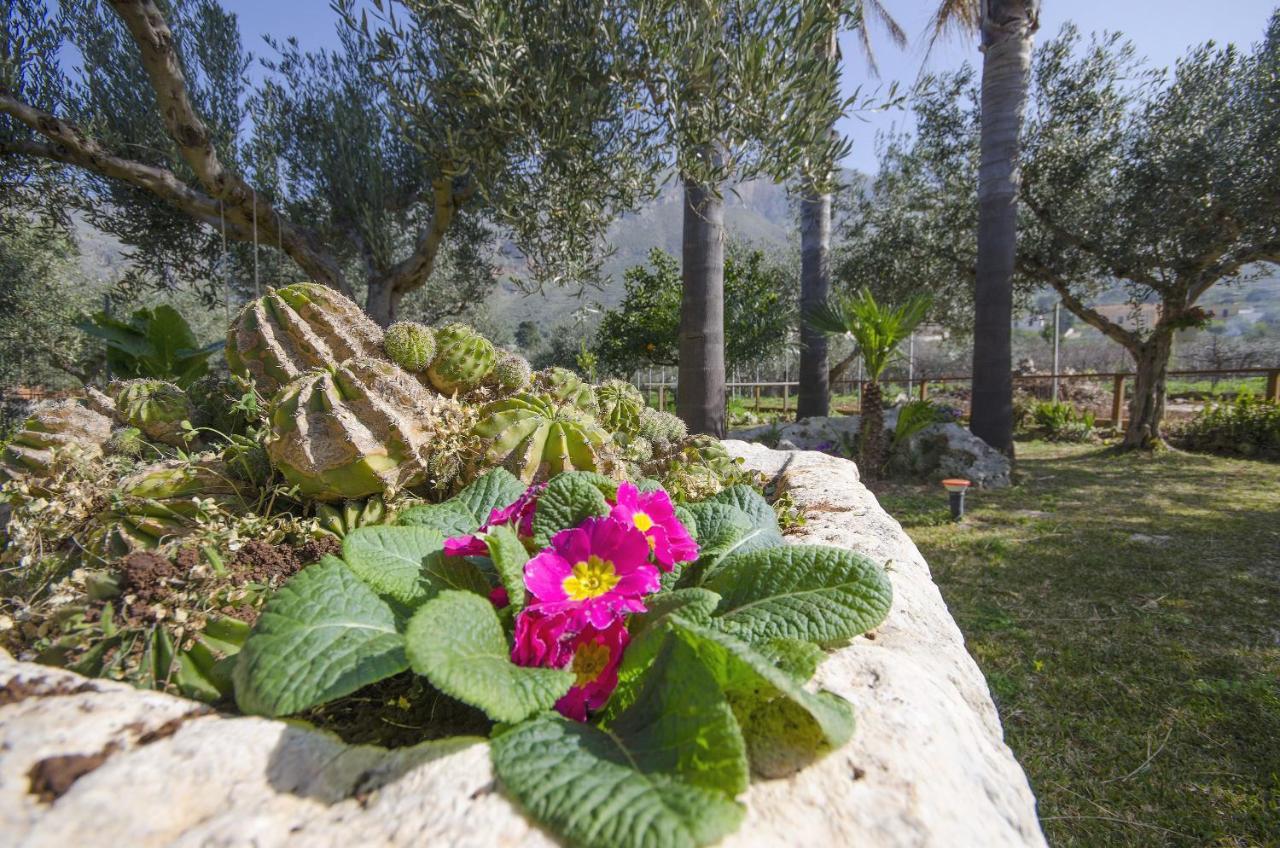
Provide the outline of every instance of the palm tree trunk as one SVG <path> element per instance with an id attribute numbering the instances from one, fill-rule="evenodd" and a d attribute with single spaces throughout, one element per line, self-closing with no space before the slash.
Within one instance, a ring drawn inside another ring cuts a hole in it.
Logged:
<path id="1" fill-rule="evenodd" d="M 827 301 L 830 288 L 830 265 L 831 195 L 819 193 L 811 187 L 803 196 L 800 203 L 801 264 L 800 293 L 801 315 Z M 800 326 L 799 394 L 796 413 L 797 419 L 829 415 L 828 335 L 814 329 L 802 319 Z"/>
<path id="2" fill-rule="evenodd" d="M 978 191 L 979 214 L 977 242 L 971 431 L 999 450 L 1012 454 L 1013 424 L 1011 358 L 1012 281 L 1016 251 L 1018 163 L 1019 140 L 1028 87 L 1032 40 L 1037 24 L 1035 0 L 989 0 L 981 29 L 984 53 L 981 98 L 981 157 Z"/>
<path id="3" fill-rule="evenodd" d="M 878 381 L 873 380 L 866 383 L 863 390 L 859 427 L 859 470 L 862 480 L 873 480 L 878 479 L 884 464 L 884 422 L 882 388 Z"/>
<path id="4" fill-rule="evenodd" d="M 1135 385 L 1129 407 L 1129 415 L 1122 449 L 1151 449 L 1163 443 L 1161 428 L 1165 407 L 1168 364 L 1172 353 L 1172 333 L 1157 330 L 1152 337 L 1130 352 L 1134 356 L 1136 367 Z"/>
<path id="5" fill-rule="evenodd" d="M 683 223 L 682 262 L 682 298 L 677 400 L 677 411 L 691 432 L 723 437 L 725 429 L 724 286 L 724 202 L 716 188 L 686 180 Z"/>

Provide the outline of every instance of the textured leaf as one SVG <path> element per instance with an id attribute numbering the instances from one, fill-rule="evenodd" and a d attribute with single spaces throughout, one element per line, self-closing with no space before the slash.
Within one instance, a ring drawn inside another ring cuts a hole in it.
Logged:
<path id="1" fill-rule="evenodd" d="M 632 635 L 636 636 L 665 616 L 678 612 L 691 620 L 702 622 L 709 620 L 720 602 L 720 595 L 702 588 L 685 588 L 671 591 L 660 592 L 647 598 L 645 602 L 647 609 L 646 613 L 631 616 L 629 628 Z"/>
<path id="2" fill-rule="evenodd" d="M 826 656 L 826 652 L 813 643 L 800 639 L 771 639 L 755 648 L 775 665 L 802 683 L 811 679 Z"/>
<path id="3" fill-rule="evenodd" d="M 406 633 L 407 653 L 413 670 L 427 677 L 436 688 L 449 695 L 482 710 L 496 722 L 518 722 L 532 714 L 549 708 L 568 691 L 574 680 L 573 673 L 554 669 L 516 666 L 509 658 L 510 650 L 495 610 L 489 600 L 467 592 L 444 591 L 421 607 L 411 619 Z"/>
<path id="4" fill-rule="evenodd" d="M 508 526 L 500 526 L 487 531 L 485 538 L 489 553 L 502 585 L 506 589 L 513 614 L 523 609 L 526 601 L 526 590 L 524 582 L 524 568 L 529 559 L 528 553 L 515 530 Z"/>
<path id="5" fill-rule="evenodd" d="M 575 527 L 588 517 L 607 515 L 610 507 L 595 480 L 600 475 L 578 472 L 568 472 L 552 478 L 539 498 L 533 519 L 534 541 L 538 548 L 546 547 L 555 533 L 567 528 Z"/>
<path id="6" fill-rule="evenodd" d="M 459 505 L 465 508 L 477 519 L 477 524 L 470 529 L 475 529 L 487 520 L 492 510 L 502 508 L 509 505 L 519 498 L 526 488 L 513 474 L 502 468 L 495 468 L 476 479 L 446 503 Z"/>
<path id="7" fill-rule="evenodd" d="M 776 512 L 759 492 L 745 484 L 736 484 L 709 498 L 708 502 L 728 504 L 737 508 L 750 517 L 753 527 L 781 535 Z"/>
<path id="8" fill-rule="evenodd" d="M 788 545 L 729 557 L 703 584 L 723 597 L 716 613 L 718 626 L 754 644 L 780 638 L 792 638 L 824 644 L 847 640 L 878 625 L 888 613 L 892 596 L 891 586 L 882 569 L 866 557 L 844 549 L 816 546 Z"/>
<path id="9" fill-rule="evenodd" d="M 689 512 L 693 514 L 701 556 L 693 566 L 687 568 L 680 581 L 682 587 L 706 582 L 724 559 L 736 554 L 779 546 L 785 543 L 776 527 L 756 527 L 752 517 L 735 506 L 709 501 L 690 505 Z"/>
<path id="10" fill-rule="evenodd" d="M 803 688 L 803 683 L 786 670 L 779 667 L 767 656 L 741 640 L 710 627 L 705 627 L 677 616 L 670 619 L 670 625 L 696 653 L 728 695 L 741 725 L 754 768 L 767 776 L 776 777 L 793 772 L 827 751 L 842 745 L 851 737 L 854 725 L 852 708 L 849 703 L 829 692 L 812 693 Z"/>
<path id="11" fill-rule="evenodd" d="M 436 529 L 446 537 L 465 535 L 475 532 L 483 523 L 483 519 L 476 517 L 464 503 L 452 499 L 440 504 L 430 504 L 413 507 L 401 514 L 395 524 L 402 526 L 422 526 Z"/>
<path id="12" fill-rule="evenodd" d="M 663 772 L 647 773 L 631 767 L 627 742 L 593 726 L 546 714 L 503 732 L 490 743 L 494 768 L 505 789 L 515 797 L 528 814 L 573 845 L 582 848 L 691 848 L 711 844 L 736 829 L 743 815 L 742 808 L 720 792 L 689 785 Z"/>
<path id="13" fill-rule="evenodd" d="M 421 526 L 375 526 L 355 529 L 346 535 L 342 543 L 343 558 L 352 571 L 377 592 L 407 605 L 415 606 L 428 598 L 433 592 L 424 571 L 427 558 L 443 549 L 444 535 L 437 529 Z"/>
<path id="14" fill-rule="evenodd" d="M 362 687 L 404 671 L 408 666 L 402 636 L 397 632 L 395 617 L 391 609 L 338 558 L 328 556 L 294 576 L 269 600 L 239 655 L 234 674 L 237 705 L 245 713 L 275 716 L 291 714 L 354 692 Z"/>

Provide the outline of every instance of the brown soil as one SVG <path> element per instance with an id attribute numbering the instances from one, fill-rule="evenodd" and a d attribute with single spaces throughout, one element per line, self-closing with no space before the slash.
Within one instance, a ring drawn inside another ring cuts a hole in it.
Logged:
<path id="1" fill-rule="evenodd" d="M 407 672 L 367 687 L 352 695 L 315 708 L 299 717 L 322 729 L 333 732 L 349 744 L 369 744 L 390 748 L 414 745 L 424 741 L 459 735 L 488 736 L 493 725 L 482 712 L 436 691 L 423 677 Z"/>
<path id="2" fill-rule="evenodd" d="M 302 568 L 316 561 L 328 553 L 337 553 L 341 547 L 339 540 L 331 536 L 321 540 L 310 540 L 297 548 L 285 545 L 274 546 L 258 540 L 248 541 L 236 554 L 229 565 L 238 582 L 253 582 L 265 584 L 279 584 Z"/>
<path id="3" fill-rule="evenodd" d="M 181 583 L 180 571 L 176 565 L 166 557 L 156 553 L 144 551 L 136 551 L 126 556 L 121 562 L 122 590 L 126 595 L 131 594 L 136 596 L 140 602 L 146 604 L 162 602 L 173 594 L 175 584 Z"/>
<path id="4" fill-rule="evenodd" d="M 87 682 L 77 682 L 65 680 L 49 681 L 43 678 L 27 679 L 14 677 L 0 687 L 0 707 L 18 703 L 31 697 L 45 697 L 78 694 L 95 690 L 94 684 Z"/>
<path id="5" fill-rule="evenodd" d="M 117 750 L 116 744 L 112 743 L 95 754 L 77 754 L 53 756 L 39 761 L 32 766 L 28 773 L 30 795 L 36 795 L 42 802 L 49 803 L 64 795 L 78 779 L 98 768 Z"/>

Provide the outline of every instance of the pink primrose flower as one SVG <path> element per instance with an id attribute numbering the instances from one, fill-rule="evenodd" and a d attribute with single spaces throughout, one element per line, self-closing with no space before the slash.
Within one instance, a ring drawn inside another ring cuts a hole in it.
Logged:
<path id="1" fill-rule="evenodd" d="M 617 501 L 609 516 L 628 526 L 634 527 L 645 535 L 658 566 L 668 572 L 675 563 L 695 560 L 699 552 L 698 545 L 676 515 L 668 494 L 661 490 L 642 494 L 632 483 L 623 483 L 618 487 Z"/>

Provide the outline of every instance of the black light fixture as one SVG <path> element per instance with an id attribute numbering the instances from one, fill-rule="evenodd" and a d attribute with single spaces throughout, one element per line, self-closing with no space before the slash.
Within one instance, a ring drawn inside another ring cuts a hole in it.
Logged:
<path id="1" fill-rule="evenodd" d="M 949 494 L 950 508 L 953 521 L 963 520 L 965 508 L 965 495 L 971 484 L 968 480 L 959 478 L 943 479 L 941 483 Z"/>

